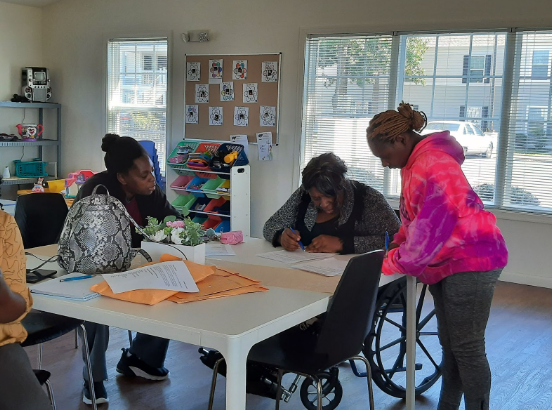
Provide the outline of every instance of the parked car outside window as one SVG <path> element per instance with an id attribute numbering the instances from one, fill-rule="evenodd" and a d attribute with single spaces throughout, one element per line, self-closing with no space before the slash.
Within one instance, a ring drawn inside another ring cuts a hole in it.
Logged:
<path id="1" fill-rule="evenodd" d="M 429 121 L 422 133 L 422 135 L 426 135 L 441 131 L 448 130 L 453 137 L 458 141 L 463 148 L 465 155 L 482 155 L 487 158 L 491 158 L 496 142 L 492 136 L 487 135 L 475 124 L 462 121 Z"/>

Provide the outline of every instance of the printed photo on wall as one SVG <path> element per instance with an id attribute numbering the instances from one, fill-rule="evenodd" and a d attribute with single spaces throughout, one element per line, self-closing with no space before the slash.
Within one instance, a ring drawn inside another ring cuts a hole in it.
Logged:
<path id="1" fill-rule="evenodd" d="M 198 124 L 198 105 L 186 105 L 186 117 L 185 122 L 188 124 Z"/>
<path id="2" fill-rule="evenodd" d="M 218 84 L 222 83 L 223 67 L 223 59 L 216 59 L 212 60 L 209 60 L 209 83 L 212 84 Z"/>
<path id="3" fill-rule="evenodd" d="M 196 84 L 195 87 L 195 103 L 209 103 L 209 85 L 207 84 Z"/>
<path id="4" fill-rule="evenodd" d="M 188 62 L 187 65 L 187 81 L 200 81 L 200 67 L 201 63 L 199 62 Z"/>
<path id="5" fill-rule="evenodd" d="M 220 85 L 220 101 L 233 101 L 234 99 L 234 83 L 232 82 L 222 82 Z"/>
<path id="6" fill-rule="evenodd" d="M 249 107 L 241 107 L 237 106 L 235 107 L 234 108 L 234 126 L 244 126 L 244 127 L 248 126 L 249 111 Z"/>
<path id="7" fill-rule="evenodd" d="M 260 126 L 271 127 L 277 126 L 276 125 L 276 107 L 270 106 L 260 106 Z"/>
<path id="8" fill-rule="evenodd" d="M 258 84 L 256 83 L 244 83 L 243 86 L 243 103 L 257 103 L 258 99 Z"/>
<path id="9" fill-rule="evenodd" d="M 221 126 L 223 123 L 223 108 L 221 107 L 209 107 L 209 125 L 216 126 Z"/>
<path id="10" fill-rule="evenodd" d="M 233 71 L 232 75 L 234 80 L 245 80 L 247 77 L 247 60 L 234 60 L 233 63 Z"/>
<path id="11" fill-rule="evenodd" d="M 270 62 L 263 62 L 262 65 L 262 82 L 277 82 L 278 80 L 278 63 L 274 61 Z"/>
<path id="12" fill-rule="evenodd" d="M 272 146 L 272 132 L 264 132 L 262 133 L 256 133 L 256 137 L 258 145 L 258 156 L 259 160 L 264 161 L 270 161 L 273 159 Z"/>

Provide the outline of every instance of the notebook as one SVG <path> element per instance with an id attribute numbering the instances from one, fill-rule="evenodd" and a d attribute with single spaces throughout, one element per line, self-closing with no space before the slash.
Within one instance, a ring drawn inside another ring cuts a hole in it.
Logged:
<path id="1" fill-rule="evenodd" d="M 94 298 L 100 296 L 99 294 L 90 290 L 92 286 L 103 281 L 102 275 L 97 275 L 91 278 L 79 280 L 61 282 L 60 279 L 67 279 L 84 275 L 76 272 L 61 277 L 57 277 L 50 280 L 41 282 L 30 286 L 31 293 L 35 294 L 55 297 L 79 301 L 86 301 Z"/>

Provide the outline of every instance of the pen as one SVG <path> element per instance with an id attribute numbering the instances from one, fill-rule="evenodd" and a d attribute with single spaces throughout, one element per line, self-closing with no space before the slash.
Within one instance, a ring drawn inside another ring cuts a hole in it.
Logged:
<path id="1" fill-rule="evenodd" d="M 72 281 L 86 279 L 94 277 L 94 275 L 85 275 L 83 276 L 73 277 L 64 279 L 60 279 L 60 282 Z"/>
<path id="2" fill-rule="evenodd" d="M 389 235 L 387 230 L 385 233 L 385 255 L 387 255 L 389 247 Z"/>
<path id="3" fill-rule="evenodd" d="M 298 243 L 300 247 L 304 252 L 305 250 L 305 248 L 301 241 L 299 239 Z M 295 230 L 294 229 L 290 227 L 290 230 L 295 234 L 297 234 Z"/>

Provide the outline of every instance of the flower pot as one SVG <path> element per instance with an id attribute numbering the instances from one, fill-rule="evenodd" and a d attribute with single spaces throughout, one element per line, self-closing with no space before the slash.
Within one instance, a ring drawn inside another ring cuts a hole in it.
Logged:
<path id="1" fill-rule="evenodd" d="M 169 254 L 184 259 L 184 255 L 190 261 L 201 264 L 205 264 L 205 253 L 206 247 L 205 243 L 195 246 L 190 246 L 160 243 L 143 241 L 141 243 L 141 248 L 145 250 L 152 258 L 154 261 L 158 261 L 163 254 Z"/>

